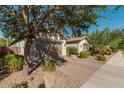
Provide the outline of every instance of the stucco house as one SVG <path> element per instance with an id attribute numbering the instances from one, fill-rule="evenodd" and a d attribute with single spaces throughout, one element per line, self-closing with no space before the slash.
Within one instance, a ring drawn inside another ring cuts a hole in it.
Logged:
<path id="1" fill-rule="evenodd" d="M 85 51 L 89 50 L 89 43 L 87 38 L 85 37 L 78 37 L 74 38 L 71 38 L 66 41 L 66 47 L 73 47 L 77 48 L 78 52 L 78 55 L 81 51 Z"/>
<path id="2" fill-rule="evenodd" d="M 22 55 L 24 55 L 24 49 L 25 41 L 21 41 L 15 44 L 10 46 L 9 48 L 13 51 L 14 51 L 14 53 Z"/>
<path id="3" fill-rule="evenodd" d="M 53 34 L 53 33 L 47 35 L 39 34 L 39 35 L 35 41 L 34 39 L 34 46 L 37 46 L 41 48 L 46 47 L 46 46 L 48 43 L 50 39 L 50 42 L 54 43 L 55 47 L 56 48 L 59 55 L 65 56 L 67 55 L 66 48 L 69 47 L 74 47 L 78 49 L 78 55 L 81 51 L 85 51 L 89 50 L 89 43 L 87 38 L 86 37 L 82 37 L 68 38 L 67 40 L 61 37 L 57 34 Z M 19 54 L 24 55 L 24 47 L 25 41 L 22 41 L 16 44 L 11 46 L 11 48 L 15 53 Z"/>

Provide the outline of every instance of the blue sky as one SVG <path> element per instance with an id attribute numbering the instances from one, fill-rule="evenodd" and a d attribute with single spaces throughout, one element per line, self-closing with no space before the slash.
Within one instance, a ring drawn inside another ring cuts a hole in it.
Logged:
<path id="1" fill-rule="evenodd" d="M 101 18 L 97 19 L 97 21 L 99 24 L 99 26 L 92 26 L 89 28 L 89 32 L 90 32 L 94 31 L 98 29 L 98 30 L 102 30 L 106 28 L 107 27 L 111 29 L 122 28 L 124 28 L 124 6 L 120 8 L 116 11 L 115 8 L 115 6 L 110 5 L 106 11 L 105 12 L 103 11 L 98 12 L 101 13 L 99 14 L 108 18 L 104 19 L 106 18 Z M 67 35 L 69 36 L 73 33 L 72 32 L 70 28 L 68 28 L 68 32 L 71 32 Z"/>
<path id="2" fill-rule="evenodd" d="M 90 31 L 92 31 L 98 29 L 103 29 L 107 27 L 109 27 L 111 29 L 120 28 L 124 28 L 124 7 L 122 7 L 118 10 L 113 12 L 113 6 L 110 6 L 108 10 L 105 12 L 101 12 L 101 14 L 106 16 L 109 18 L 107 19 L 98 19 L 97 21 L 99 22 L 99 26 L 98 27 L 92 26 L 90 27 Z"/>
<path id="3" fill-rule="evenodd" d="M 113 10 L 113 6 L 109 6 L 109 9 L 105 12 L 100 12 L 101 14 L 108 17 L 108 19 L 101 19 L 101 18 L 96 20 L 99 22 L 99 26 L 97 27 L 95 26 L 91 26 L 89 30 L 90 31 L 95 31 L 96 29 L 100 29 L 101 30 L 107 27 L 109 27 L 111 29 L 120 28 L 124 28 L 124 7 L 121 7 L 118 11 L 114 11 L 114 14 L 113 12 L 114 8 Z M 2 35 L 2 33 L 0 33 L 0 38 Z M 69 29 L 68 29 L 69 31 L 71 30 Z"/>

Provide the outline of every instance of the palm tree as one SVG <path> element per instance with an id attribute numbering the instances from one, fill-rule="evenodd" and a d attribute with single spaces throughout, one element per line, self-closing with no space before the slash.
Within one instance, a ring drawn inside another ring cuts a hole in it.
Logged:
<path id="1" fill-rule="evenodd" d="M 123 47 L 124 35 L 124 29 L 118 29 L 110 30 L 109 28 L 105 28 L 105 29 L 101 31 L 99 30 L 97 30 L 93 32 L 88 34 L 88 36 L 91 46 L 92 46 L 91 51 L 94 53 L 100 53 L 100 51 L 109 50 L 110 48 L 114 51 L 116 51 L 119 47 L 123 48 L 124 46 Z"/>

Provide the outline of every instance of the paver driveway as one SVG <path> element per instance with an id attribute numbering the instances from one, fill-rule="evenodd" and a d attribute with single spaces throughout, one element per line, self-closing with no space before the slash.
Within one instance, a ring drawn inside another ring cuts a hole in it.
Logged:
<path id="1" fill-rule="evenodd" d="M 94 60 L 94 58 L 85 59 L 70 57 L 65 57 L 65 59 L 69 62 L 64 65 L 56 69 L 59 71 L 77 80 L 82 84 L 84 84 L 96 71 L 98 69 L 103 65 L 101 62 Z"/>
<path id="2" fill-rule="evenodd" d="M 121 88 L 123 87 L 124 89 L 124 58 L 121 51 L 120 51 L 108 61 L 107 64 L 106 64 L 99 69 L 84 85 L 81 86 L 87 88 L 93 87 L 96 88 L 102 87 L 103 89 L 103 87 L 108 88 L 119 88 L 117 87 Z"/>

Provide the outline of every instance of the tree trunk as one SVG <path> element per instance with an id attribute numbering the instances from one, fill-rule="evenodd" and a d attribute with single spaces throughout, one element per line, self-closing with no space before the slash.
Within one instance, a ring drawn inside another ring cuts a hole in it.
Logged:
<path id="1" fill-rule="evenodd" d="M 29 75 L 29 68 L 30 64 L 29 60 L 30 56 L 30 47 L 33 42 L 33 40 L 29 38 L 29 39 L 26 40 L 24 50 L 24 60 L 23 71 L 25 75 Z"/>

